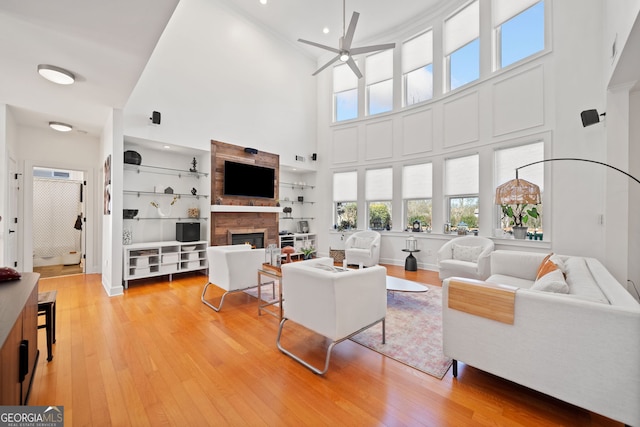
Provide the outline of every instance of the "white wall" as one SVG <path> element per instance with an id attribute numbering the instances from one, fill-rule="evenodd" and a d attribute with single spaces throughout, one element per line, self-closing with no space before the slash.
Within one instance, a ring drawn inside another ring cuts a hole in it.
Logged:
<path id="1" fill-rule="evenodd" d="M 251 147 L 280 155 L 281 165 L 295 165 L 295 154 L 307 156 L 315 150 L 316 127 L 315 122 L 316 106 L 315 79 L 311 76 L 315 65 L 290 45 L 263 30 L 231 10 L 221 0 L 182 0 L 177 7 L 124 111 L 125 135 L 171 143 L 208 151 L 211 139 Z M 153 110 L 161 112 L 161 125 L 151 125 L 149 118 Z"/>

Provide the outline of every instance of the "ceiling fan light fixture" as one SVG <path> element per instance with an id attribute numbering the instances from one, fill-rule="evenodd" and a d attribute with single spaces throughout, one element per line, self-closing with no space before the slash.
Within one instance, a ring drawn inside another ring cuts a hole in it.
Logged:
<path id="1" fill-rule="evenodd" d="M 69 71 L 60 67 L 55 66 L 46 64 L 39 64 L 37 68 L 39 74 L 46 79 L 54 83 L 64 85 L 69 85 L 75 83 L 75 75 Z"/>
<path id="2" fill-rule="evenodd" d="M 70 125 L 65 123 L 51 121 L 48 126 L 55 130 L 61 132 L 68 132 L 72 130 L 74 128 Z"/>
<path id="3" fill-rule="evenodd" d="M 345 62 L 347 62 L 348 61 L 350 57 L 349 52 L 343 51 L 345 52 L 341 52 L 340 57 L 340 61 Z"/>

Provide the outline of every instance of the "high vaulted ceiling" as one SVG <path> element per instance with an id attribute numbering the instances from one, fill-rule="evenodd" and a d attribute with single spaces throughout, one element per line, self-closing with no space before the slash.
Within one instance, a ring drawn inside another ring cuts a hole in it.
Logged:
<path id="1" fill-rule="evenodd" d="M 76 131 L 99 135 L 111 109 L 124 107 L 179 0 L 1 0 L 0 5 L 0 103 L 9 104 L 19 124 L 45 129 L 49 121 L 61 121 L 74 125 Z M 269 0 L 265 6 L 257 0 L 217 0 L 290 43 L 313 58 L 327 53 L 321 49 L 302 45 L 295 40 L 301 38 L 336 47 L 343 30 L 343 4 L 341 0 Z M 347 26 L 353 11 L 359 12 L 360 16 L 353 45 L 379 35 L 395 31 L 403 25 L 411 22 L 443 0 L 346 0 L 346 14 Z M 42 79 L 36 72 L 37 64 L 50 64 L 66 68 L 77 76 L 77 83 L 70 86 L 59 86 Z M 329 27 L 330 33 L 322 34 L 323 27 Z"/>

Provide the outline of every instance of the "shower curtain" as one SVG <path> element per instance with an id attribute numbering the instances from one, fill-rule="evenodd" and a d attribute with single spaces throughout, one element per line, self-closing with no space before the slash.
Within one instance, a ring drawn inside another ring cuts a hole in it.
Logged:
<path id="1" fill-rule="evenodd" d="M 34 177 L 33 218 L 33 252 L 34 258 L 43 258 L 60 257 L 71 252 L 81 252 L 81 245 L 82 227 L 78 227 L 78 219 L 82 217 L 82 183 L 78 181 L 69 181 Z"/>

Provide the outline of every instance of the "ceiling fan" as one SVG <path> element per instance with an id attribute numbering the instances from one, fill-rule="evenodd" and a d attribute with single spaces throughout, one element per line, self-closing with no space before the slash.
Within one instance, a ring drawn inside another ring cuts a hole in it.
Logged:
<path id="1" fill-rule="evenodd" d="M 345 4 L 346 0 L 343 0 L 343 34 L 339 41 L 339 47 L 335 48 L 303 39 L 298 39 L 298 41 L 307 44 L 336 53 L 336 56 L 312 74 L 314 76 L 321 72 L 332 64 L 339 60 L 346 63 L 358 78 L 362 78 L 362 74 L 352 56 L 367 53 L 395 48 L 395 43 L 384 44 L 361 47 L 351 48 L 351 45 L 359 17 L 359 13 L 354 11 L 348 28 L 345 33 Z"/>

